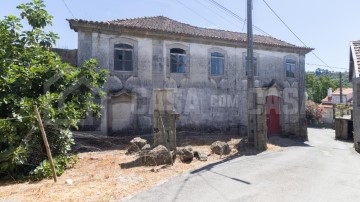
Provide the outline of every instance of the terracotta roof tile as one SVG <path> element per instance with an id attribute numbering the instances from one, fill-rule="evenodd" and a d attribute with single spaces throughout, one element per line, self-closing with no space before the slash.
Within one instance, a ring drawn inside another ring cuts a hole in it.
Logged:
<path id="1" fill-rule="evenodd" d="M 357 67 L 357 70 L 360 74 L 360 41 L 352 41 L 351 44 L 353 47 L 353 51 L 355 52 L 352 52 L 355 63 L 356 61 L 355 67 Z"/>
<path id="2" fill-rule="evenodd" d="M 219 39 L 238 42 L 246 42 L 247 38 L 247 34 L 243 33 L 229 31 L 214 29 L 202 28 L 179 22 L 163 16 L 156 16 L 154 17 L 147 17 L 128 19 L 121 19 L 104 22 L 82 20 L 80 19 L 69 19 L 70 27 L 75 30 L 82 26 L 89 26 L 107 27 L 122 28 L 143 29 L 151 31 L 158 31 L 168 33 L 173 33 L 187 35 L 191 36 L 200 37 Z M 300 47 L 283 41 L 270 36 L 254 35 L 254 43 L 262 44 L 280 47 L 284 47 L 302 49 L 306 50 L 310 52 L 313 49 L 306 47 Z"/>
<path id="3" fill-rule="evenodd" d="M 343 88 L 342 91 L 343 95 L 348 95 L 353 93 L 353 89 L 351 88 Z M 335 90 L 332 94 L 335 95 L 340 95 L 340 89 L 339 88 Z"/>

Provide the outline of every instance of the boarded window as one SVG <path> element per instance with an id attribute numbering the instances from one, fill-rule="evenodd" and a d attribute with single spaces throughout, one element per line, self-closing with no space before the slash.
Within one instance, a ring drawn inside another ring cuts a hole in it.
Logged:
<path id="1" fill-rule="evenodd" d="M 216 75 L 214 76 L 220 75 L 224 75 L 224 65 L 225 59 L 224 54 L 218 53 L 219 52 L 215 52 L 211 53 L 211 75 Z"/>
<path id="2" fill-rule="evenodd" d="M 185 73 L 186 71 L 186 54 L 185 50 L 178 48 L 174 48 L 170 50 L 170 72 L 173 73 Z"/>
<path id="3" fill-rule="evenodd" d="M 133 71 L 133 46 L 126 44 L 116 44 L 114 47 L 114 70 L 123 71 Z"/>

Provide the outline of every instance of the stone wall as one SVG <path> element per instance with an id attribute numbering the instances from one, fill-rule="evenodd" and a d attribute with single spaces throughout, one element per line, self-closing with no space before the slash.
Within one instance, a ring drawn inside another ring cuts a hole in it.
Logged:
<path id="1" fill-rule="evenodd" d="M 73 66 L 77 66 L 77 54 L 78 50 L 76 49 L 71 49 L 73 50 L 67 49 L 54 48 L 50 49 L 54 52 L 55 52 L 61 57 L 62 61 L 68 63 Z"/>
<path id="2" fill-rule="evenodd" d="M 247 89 L 245 69 L 246 48 L 218 46 L 193 42 L 172 41 L 159 39 L 142 38 L 123 35 L 119 36 L 115 35 L 79 32 L 79 42 L 78 61 L 80 65 L 87 58 L 95 57 L 99 60 L 100 66 L 110 70 L 111 75 L 110 80 L 115 82 L 108 83 L 104 90 L 108 91 L 118 85 L 118 89 L 133 94 L 136 98 L 132 104 L 131 116 L 134 116 L 134 123 L 131 127 L 139 132 L 151 130 L 152 126 L 153 100 L 153 88 L 174 88 L 174 101 L 175 109 L 180 115 L 180 119 L 177 124 L 178 130 L 209 132 L 224 131 L 229 133 L 234 132 L 246 131 L 247 119 Z M 274 80 L 284 89 L 281 101 L 281 130 L 284 135 L 294 135 L 307 137 L 306 128 L 304 101 L 305 86 L 304 82 L 305 66 L 305 56 L 297 53 L 282 52 L 278 47 L 273 50 L 254 50 L 257 58 L 258 74 L 255 78 L 256 87 L 268 86 Z M 132 43 L 134 47 L 135 63 L 135 72 L 118 72 L 113 70 L 113 45 L 120 42 Z M 170 47 L 180 47 L 187 50 L 189 72 L 182 74 L 174 74 L 169 72 L 169 51 Z M 225 74 L 221 76 L 211 76 L 210 71 L 210 53 L 214 49 L 225 53 Z M 112 118 L 107 111 L 114 110 L 110 101 L 104 98 L 103 103 L 104 107 L 101 128 L 104 133 L 109 132 L 108 124 Z M 293 58 L 296 62 L 295 78 L 286 77 L 285 58 Z M 130 128 L 124 128 L 124 130 L 112 131 L 116 134 L 127 133 Z"/>

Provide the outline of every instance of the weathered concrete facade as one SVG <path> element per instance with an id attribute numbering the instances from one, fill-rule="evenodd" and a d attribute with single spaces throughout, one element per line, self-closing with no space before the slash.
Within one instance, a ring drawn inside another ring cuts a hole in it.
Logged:
<path id="1" fill-rule="evenodd" d="M 117 29 L 105 30 L 80 26 L 75 23 L 71 25 L 78 33 L 78 64 L 81 65 L 86 59 L 93 58 L 98 59 L 100 66 L 109 70 L 111 75 L 105 88 L 109 96 L 102 101 L 104 105 L 103 115 L 99 129 L 108 134 L 152 132 L 153 104 L 153 89 L 164 88 L 170 88 L 174 90 L 174 101 L 175 109 L 180 115 L 180 119 L 177 123 L 177 129 L 208 132 L 217 131 L 226 131 L 230 133 L 245 134 L 247 123 L 247 80 L 245 64 L 246 50 L 245 43 L 231 43 L 225 40 L 217 39 L 210 40 L 199 37 L 182 36 L 175 34 L 159 34 L 140 32 L 136 30 L 125 30 Z M 272 46 L 264 44 L 255 44 L 255 54 L 257 61 L 257 73 L 255 85 L 260 88 L 268 88 L 276 86 L 276 93 L 268 90 L 264 91 L 263 99 L 264 103 L 268 94 L 279 96 L 280 100 L 280 127 L 282 135 L 298 136 L 307 139 L 305 112 L 305 55 L 310 49 Z M 114 45 L 119 43 L 130 44 L 133 48 L 133 71 L 114 71 Z M 186 52 L 186 73 L 170 73 L 170 52 L 171 48 L 180 48 Z M 224 74 L 215 76 L 211 74 L 210 65 L 210 54 L 215 51 L 224 54 Z M 293 77 L 287 77 L 285 65 L 288 58 L 295 61 L 295 68 Z"/>
<path id="2" fill-rule="evenodd" d="M 353 125 L 354 133 L 353 131 L 354 140 L 354 144 L 355 148 L 359 153 L 360 151 L 360 109 L 360 78 L 358 77 L 359 78 L 354 78 L 352 79 L 353 83 L 353 94 L 354 92 L 353 101 L 353 115 L 352 113 L 353 119 Z"/>

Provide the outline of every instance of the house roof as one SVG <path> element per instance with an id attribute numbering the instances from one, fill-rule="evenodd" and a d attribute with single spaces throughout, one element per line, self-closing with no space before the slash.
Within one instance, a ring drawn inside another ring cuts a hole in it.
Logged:
<path id="1" fill-rule="evenodd" d="M 360 40 L 358 41 L 351 41 L 350 44 L 350 55 L 349 72 L 349 80 L 351 81 L 353 77 L 359 77 L 360 67 Z"/>
<path id="2" fill-rule="evenodd" d="M 330 97 L 330 100 L 328 96 L 325 97 L 325 98 L 321 100 L 321 103 L 324 104 L 332 104 L 332 97 Z"/>
<path id="3" fill-rule="evenodd" d="M 349 95 L 353 93 L 353 89 L 351 88 L 342 88 L 342 92 L 344 96 L 347 95 Z M 340 88 L 339 88 L 335 90 L 332 94 L 335 95 L 340 95 Z"/>
<path id="4" fill-rule="evenodd" d="M 71 29 L 74 29 L 76 31 L 81 30 L 85 28 L 116 30 L 128 29 L 140 31 L 147 31 L 142 33 L 154 32 L 158 32 L 166 34 L 175 34 L 188 36 L 200 38 L 215 39 L 228 41 L 233 42 L 247 42 L 247 37 L 246 33 L 242 33 L 222 30 L 214 29 L 202 28 L 179 22 L 163 16 L 156 16 L 154 17 L 147 17 L 128 19 L 121 19 L 103 22 L 96 21 L 92 21 L 77 19 L 68 19 Z M 259 44 L 271 46 L 288 48 L 299 49 L 303 50 L 307 53 L 314 49 L 307 47 L 303 47 L 297 46 L 275 38 L 270 36 L 254 35 L 254 44 Z"/>

